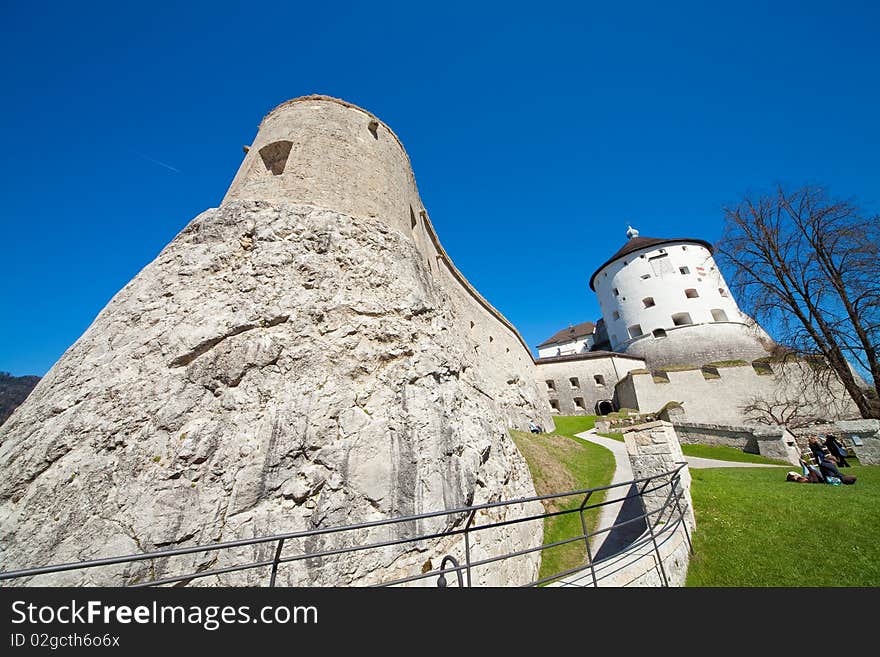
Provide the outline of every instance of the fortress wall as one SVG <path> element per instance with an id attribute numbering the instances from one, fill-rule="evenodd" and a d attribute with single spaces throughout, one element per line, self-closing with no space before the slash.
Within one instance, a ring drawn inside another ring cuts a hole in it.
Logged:
<path id="1" fill-rule="evenodd" d="M 630 370 L 645 367 L 642 361 L 626 358 L 601 357 L 551 362 L 537 362 L 535 375 L 539 387 L 550 401 L 556 400 L 560 409 L 552 412 L 564 415 L 591 415 L 597 413 L 596 404 L 603 400 L 613 400 L 615 387 L 619 377 L 625 376 Z M 596 374 L 604 378 L 604 385 L 597 385 L 595 378 Z M 554 381 L 554 389 L 550 389 L 547 380 Z M 577 387 L 573 386 L 570 379 L 577 378 Z M 581 407 L 576 403 L 574 399 L 582 399 Z"/>
<path id="2" fill-rule="evenodd" d="M 758 340 L 764 337 L 763 331 L 741 323 L 731 322 L 717 322 L 666 329 L 667 337 L 655 338 L 649 333 L 621 345 L 621 350 L 630 355 L 645 359 L 649 368 L 673 365 L 701 365 L 712 362 L 727 360 L 745 360 L 749 361 L 768 356 L 767 352 Z"/>
<path id="3" fill-rule="evenodd" d="M 636 408 L 643 412 L 655 412 L 670 401 L 682 402 L 688 422 L 729 425 L 755 424 L 742 409 L 752 399 L 758 397 L 768 400 L 793 400 L 802 406 L 803 411 L 831 419 L 838 419 L 858 416 L 857 409 L 838 382 L 833 385 L 831 395 L 821 390 L 814 390 L 808 382 L 809 375 L 802 368 L 808 367 L 800 363 L 772 364 L 772 374 L 758 374 L 751 365 L 718 368 L 718 378 L 706 378 L 700 369 L 666 372 L 669 382 L 655 382 L 652 374 L 630 374 L 619 383 L 617 393 L 620 406 Z"/>
<path id="4" fill-rule="evenodd" d="M 535 494 L 528 468 L 506 430 L 525 427 L 529 418 L 553 425 L 534 378 L 534 364 L 527 346 L 507 320 L 475 291 L 447 257 L 420 201 L 406 154 L 393 132 L 369 113 L 336 99 L 308 97 L 286 103 L 269 113 L 220 207 L 199 215 L 111 301 L 0 430 L 0 559 L 8 568 L 38 565 L 353 523 Z M 278 574 L 285 585 L 371 583 L 379 571 L 412 572 L 425 562 L 424 546 L 387 548 L 346 558 L 295 562 Z M 118 584 L 209 567 L 199 555 L 147 572 L 146 566 L 70 575 L 41 583 Z M 483 554 L 540 546 L 543 531 L 510 526 L 483 540 Z M 515 564 L 503 563 L 486 576 L 488 585 L 521 583 L 535 579 L 540 555 L 532 553 Z M 362 537 L 382 541 L 446 529 L 447 520 L 433 517 L 414 527 L 395 525 Z M 254 570 L 200 581 L 206 584 L 260 585 L 265 574 Z M 332 534 L 299 546 L 311 550 L 340 547 L 350 539 Z M 262 556 L 259 550 L 243 548 L 219 559 L 217 567 Z"/>
<path id="5" fill-rule="evenodd" d="M 497 405 L 511 428 L 525 429 L 530 417 L 551 427 L 552 423 L 545 399 L 534 383 L 534 362 L 529 348 L 513 325 L 474 289 L 448 256 L 420 199 L 408 155 L 395 133 L 374 115 L 345 101 L 323 96 L 307 96 L 282 103 L 266 116 L 223 202 L 243 199 L 302 203 L 330 209 L 357 218 L 377 218 L 415 243 L 433 283 L 443 288 L 451 298 L 460 330 L 470 340 L 477 366 L 464 374 L 467 380 Z M 291 145 L 282 173 L 275 175 L 268 168 L 260 152 L 270 144 L 289 141 Z"/>
<path id="6" fill-rule="evenodd" d="M 410 234 L 412 222 L 409 209 L 418 214 L 421 205 L 408 157 L 399 140 L 389 128 L 370 113 L 342 101 L 325 97 L 313 96 L 289 101 L 272 110 L 264 119 L 223 201 L 240 200 L 265 200 L 307 204 L 334 210 L 354 217 L 377 218 L 405 234 Z M 290 142 L 289 153 L 282 163 L 283 171 L 275 175 L 267 166 L 261 153 L 269 144 Z"/>

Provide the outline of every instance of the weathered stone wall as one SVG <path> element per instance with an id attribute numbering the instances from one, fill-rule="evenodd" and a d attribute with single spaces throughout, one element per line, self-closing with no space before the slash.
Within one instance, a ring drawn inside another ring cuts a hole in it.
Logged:
<path id="1" fill-rule="evenodd" d="M 420 197 L 407 153 L 394 132 L 374 115 L 345 101 L 324 96 L 307 96 L 282 103 L 266 116 L 223 202 L 239 199 L 294 202 L 332 209 L 358 219 L 376 218 L 415 243 L 433 285 L 444 288 L 455 308 L 458 325 L 453 328 L 469 338 L 478 368 L 482 369 L 481 389 L 500 410 L 511 428 L 526 429 L 529 418 L 551 428 L 552 421 L 546 401 L 533 380 L 534 363 L 530 350 L 513 325 L 474 289 L 445 252 Z M 268 145 L 282 143 L 291 143 L 281 174 L 273 174 L 260 154 Z M 472 370 L 465 369 L 463 376 L 473 384 Z"/>
<path id="2" fill-rule="evenodd" d="M 767 399 L 794 399 L 801 405 L 804 411 L 832 419 L 840 419 L 858 416 L 858 410 L 841 385 L 834 381 L 831 395 L 805 384 L 804 365 L 797 363 L 779 364 L 774 362 L 771 373 L 760 374 L 750 365 L 717 368 L 717 374 L 705 375 L 700 368 L 683 371 L 669 371 L 664 374 L 669 382 L 656 382 L 652 373 L 631 373 L 618 384 L 616 391 L 620 406 L 635 408 L 642 412 L 654 413 L 671 401 L 681 402 L 689 421 L 710 424 L 732 425 L 753 424 L 755 420 L 744 412 L 744 407 L 756 397 Z"/>
<path id="3" fill-rule="evenodd" d="M 674 430 L 682 444 L 701 444 L 713 446 L 727 446 L 770 458 L 784 461 L 797 465 L 799 461 L 799 451 L 795 436 L 783 427 L 748 425 L 722 425 L 687 422 L 678 420 L 673 422 Z"/>
<path id="4" fill-rule="evenodd" d="M 825 435 L 832 433 L 840 438 L 845 446 L 850 448 L 863 465 L 880 465 L 880 420 L 872 419 L 860 419 L 856 420 L 839 420 L 829 423 L 813 425 L 797 429 L 793 432 L 797 438 L 798 445 L 801 452 L 809 451 L 808 441 L 811 436 L 819 436 L 824 443 Z M 855 436 L 859 439 L 862 445 L 856 445 Z"/>
<path id="5" fill-rule="evenodd" d="M 308 99 L 279 106 L 267 118 L 222 206 L 199 215 L 132 281 L 118 293 L 0 430 L 0 566 L 3 570 L 360 522 L 535 494 L 527 466 L 506 432 L 509 427 L 524 429 L 530 417 L 552 426 L 527 347 L 511 325 L 468 284 L 446 256 L 420 203 L 405 153 L 393 133 L 362 110 L 333 99 Z M 391 573 L 408 573 L 457 544 L 386 548 L 344 559 L 304 560 L 280 569 L 279 582 L 291 585 L 370 583 Z M 268 546 L 243 548 L 214 557 L 202 553 L 164 563 L 123 566 L 38 579 L 35 583 L 118 584 L 267 558 Z M 452 522 L 437 518 L 406 527 L 366 530 L 356 537 L 328 536 L 307 541 L 309 551 L 442 530 Z M 511 526 L 482 539 L 477 551 L 484 555 L 541 545 L 542 531 Z M 539 558 L 536 554 L 482 575 L 485 584 L 512 584 L 535 579 Z M 261 584 L 267 573 L 257 570 L 198 581 L 202 584 Z M 286 161 L 256 159 L 263 145 L 293 142 Z"/>
<path id="6" fill-rule="evenodd" d="M 654 369 L 672 365 L 699 365 L 711 362 L 740 359 L 749 361 L 767 356 L 768 352 L 760 340 L 767 340 L 765 333 L 756 326 L 735 322 L 714 322 L 666 328 L 666 337 L 656 339 L 649 333 L 626 343 L 620 348 L 624 353 L 644 359 L 648 368 Z"/>
<path id="7" fill-rule="evenodd" d="M 559 407 L 557 411 L 550 405 L 552 412 L 564 415 L 590 415 L 598 413 L 597 403 L 606 400 L 613 403 L 615 384 L 631 370 L 644 367 L 644 362 L 633 358 L 600 356 L 586 354 L 582 356 L 572 356 L 557 360 L 536 360 L 535 375 L 538 387 L 543 390 L 548 402 L 555 401 Z M 598 384 L 595 379 L 597 375 L 603 377 L 604 384 Z M 572 378 L 577 378 L 577 387 L 570 382 Z M 547 381 L 554 382 L 551 388 Z"/>
<path id="8" fill-rule="evenodd" d="M 656 421 L 627 428 L 624 433 L 624 440 L 635 479 L 654 476 L 673 470 L 685 461 L 676 432 L 670 422 Z M 652 482 L 648 488 L 659 488 L 652 492 L 647 492 L 641 497 L 646 513 L 659 512 L 649 518 L 654 523 L 659 523 L 658 530 L 664 528 L 678 512 L 670 506 L 663 511 L 669 499 L 669 487 L 658 487 L 661 482 L 669 481 L 668 475 Z M 683 540 L 678 539 L 663 556 L 663 566 L 670 585 L 683 586 L 686 577 L 690 554 L 687 549 L 682 549 Z M 686 464 L 679 472 L 679 485 L 682 492 L 681 505 L 688 531 L 693 532 L 696 526 L 690 490 L 692 480 Z M 647 571 L 643 576 L 635 580 L 632 585 L 641 586 L 660 585 L 659 573 Z"/>

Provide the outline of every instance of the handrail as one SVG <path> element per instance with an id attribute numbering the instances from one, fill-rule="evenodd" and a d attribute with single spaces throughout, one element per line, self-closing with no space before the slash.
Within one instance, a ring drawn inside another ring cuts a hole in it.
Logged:
<path id="1" fill-rule="evenodd" d="M 20 569 L 0 573 L 0 580 L 13 580 L 48 574 L 173 557 L 204 552 L 222 552 L 233 548 L 276 543 L 273 558 L 166 577 L 128 585 L 139 587 L 178 583 L 206 577 L 265 567 L 270 567 L 269 587 L 275 586 L 279 565 L 307 559 L 313 559 L 430 540 L 463 536 L 464 540 L 464 564 L 460 566 L 454 557 L 446 555 L 456 566 L 446 569 L 446 557 L 440 569 L 387 581 L 385 585 L 402 584 L 454 571 L 461 579 L 463 571 L 467 587 L 473 586 L 472 574 L 473 568 L 579 541 L 585 541 L 588 562 L 583 568 L 590 567 L 594 585 L 598 585 L 594 566 L 616 555 L 611 555 L 595 563 L 590 544 L 591 537 L 643 519 L 647 525 L 659 559 L 659 551 L 651 518 L 656 515 L 659 520 L 666 511 L 675 512 L 683 522 L 684 511 L 681 507 L 680 472 L 686 463 L 678 463 L 674 469 L 654 475 L 592 488 L 527 497 L 340 526 L 284 533 L 244 539 L 91 560 Z M 476 532 L 565 515 L 571 513 L 580 514 L 582 533 L 553 543 L 511 552 L 474 561 L 471 557 L 471 535 Z M 454 516 L 467 514 L 464 526 L 458 520 L 448 529 L 395 539 L 283 556 L 284 547 L 296 539 L 330 535 L 434 518 Z M 667 487 L 669 491 L 661 507 L 605 528 L 589 532 L 584 515 L 585 511 L 643 496 Z M 579 505 L 564 509 L 474 525 L 478 512 L 565 498 L 584 496 Z M 642 483 L 636 493 L 630 492 L 622 498 L 588 504 L 594 494 L 622 487 L 632 488 Z M 560 578 L 558 574 L 533 583 Z M 669 583 L 660 563 L 664 583 Z M 691 541 L 684 523 L 689 545 Z"/>

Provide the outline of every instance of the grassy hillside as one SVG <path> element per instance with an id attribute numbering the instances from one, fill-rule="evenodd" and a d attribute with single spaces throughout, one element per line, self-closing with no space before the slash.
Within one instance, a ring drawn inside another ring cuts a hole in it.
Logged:
<path id="1" fill-rule="evenodd" d="M 539 495 L 607 485 L 614 473 L 614 458 L 611 452 L 601 447 L 575 438 L 574 434 L 592 428 L 592 417 L 576 417 L 556 417 L 556 433 L 535 435 L 525 432 L 511 431 L 512 437 L 527 461 Z M 586 563 L 586 550 L 583 542 L 577 541 L 543 551 L 540 578 Z M 574 513 L 546 519 L 544 529 L 544 545 L 574 536 L 583 534 L 579 514 Z M 548 512 L 578 507 L 582 500 L 581 496 L 544 502 Z M 588 528 L 594 529 L 598 520 L 598 510 L 592 510 L 585 514 Z M 596 494 L 590 502 L 600 502 L 604 494 Z"/>
<path id="2" fill-rule="evenodd" d="M 785 482 L 785 474 L 789 468 L 690 470 L 693 479 L 692 492 L 697 522 L 694 540 L 695 554 L 690 564 L 687 586 L 880 586 L 880 467 L 857 466 L 843 470 L 859 478 L 853 486 L 833 486 L 822 484 L 798 484 Z"/>

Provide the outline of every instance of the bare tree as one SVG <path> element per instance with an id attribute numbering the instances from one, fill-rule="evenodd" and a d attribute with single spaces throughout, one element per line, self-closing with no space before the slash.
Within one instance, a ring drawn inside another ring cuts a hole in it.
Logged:
<path id="1" fill-rule="evenodd" d="M 758 321 L 777 330 L 779 342 L 801 356 L 818 357 L 828 365 L 865 418 L 880 418 L 878 344 L 880 340 L 880 217 L 865 215 L 854 203 L 829 198 L 821 188 L 806 186 L 792 192 L 779 187 L 774 194 L 755 198 L 746 198 L 735 207 L 725 209 L 726 223 L 724 235 L 716 250 L 720 261 L 732 273 L 731 280 L 745 309 Z M 871 377 L 867 386 L 850 364 L 850 359 Z"/>
<path id="2" fill-rule="evenodd" d="M 782 396 L 777 396 L 770 398 L 762 398 L 756 397 L 752 398 L 741 408 L 748 419 L 754 423 L 773 426 L 784 426 L 790 429 L 795 429 L 809 426 L 818 422 L 820 418 L 808 413 L 799 399 Z"/>

